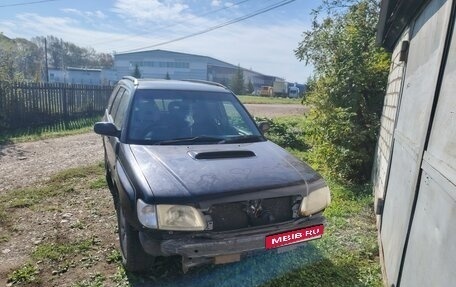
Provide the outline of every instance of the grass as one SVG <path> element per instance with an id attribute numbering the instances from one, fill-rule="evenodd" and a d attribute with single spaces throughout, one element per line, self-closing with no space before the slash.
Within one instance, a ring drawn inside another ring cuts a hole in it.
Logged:
<path id="1" fill-rule="evenodd" d="M 255 122 L 268 122 L 270 127 L 266 133 L 266 137 L 270 140 L 283 147 L 285 147 L 300 151 L 306 151 L 308 148 L 304 141 L 306 120 L 305 117 L 289 116 L 283 116 L 272 119 L 255 117 Z"/>
<path id="2" fill-rule="evenodd" d="M 282 98 L 278 97 L 266 97 L 247 95 L 239 95 L 238 98 L 243 104 L 301 104 L 301 99 Z"/>
<path id="3" fill-rule="evenodd" d="M 105 177 L 100 177 L 90 182 L 90 189 L 95 189 L 106 188 L 108 187 L 107 184 Z"/>
<path id="4" fill-rule="evenodd" d="M 37 276 L 38 272 L 37 268 L 29 263 L 14 271 L 8 278 L 8 283 L 12 284 L 23 283 L 27 284 L 28 283 L 36 283 L 40 282 Z"/>
<path id="5" fill-rule="evenodd" d="M 377 237 L 373 204 L 372 189 L 369 184 L 347 184 L 326 178 L 331 190 L 331 204 L 324 212 L 327 222 L 324 238 L 310 243 L 316 248 L 316 252 L 322 255 L 324 259 L 316 263 L 292 270 L 285 274 L 270 281 L 262 286 L 382 286 L 381 273 L 378 255 Z M 296 145 L 297 142 L 302 141 L 305 133 L 305 117 L 284 117 L 272 120 L 273 124 L 268 136 L 273 141 L 279 141 L 280 145 L 284 146 L 293 154 L 305 162 L 312 151 Z"/>
<path id="6" fill-rule="evenodd" d="M 329 181 L 332 198 L 331 204 L 325 212 L 327 223 L 325 230 L 325 234 L 322 239 L 312 242 L 318 253 L 324 257 L 321 261 L 293 270 L 275 279 L 262 286 L 367 286 L 382 286 L 380 266 L 378 260 L 378 250 L 371 192 L 370 185 L 353 185 L 347 186 L 340 183 Z"/>
<path id="7" fill-rule="evenodd" d="M 105 286 L 104 283 L 105 279 L 106 280 L 105 276 L 99 273 L 96 274 L 89 277 L 91 278 L 89 278 L 80 282 L 75 283 L 73 286 L 74 287 L 101 287 Z"/>
<path id="8" fill-rule="evenodd" d="M 119 250 L 115 249 L 114 249 L 110 251 L 106 257 L 106 261 L 109 263 L 121 263 L 122 257 Z"/>
<path id="9" fill-rule="evenodd" d="M 46 183 L 41 186 L 30 187 L 13 190 L 0 195 L 0 218 L 4 218 L 0 222 L 5 220 L 6 212 L 6 208 L 18 208 L 31 207 L 50 197 L 59 195 L 63 193 L 74 192 L 74 185 L 82 179 L 87 177 L 92 174 L 103 174 L 103 164 L 93 166 L 73 168 L 63 171 L 50 178 Z M 102 180 L 96 179 L 97 183 Z"/>
<path id="10" fill-rule="evenodd" d="M 30 187 L 10 190 L 4 193 L 0 194 L 0 226 L 6 226 L 11 225 L 11 218 L 9 217 L 8 210 L 15 208 L 31 208 L 49 198 L 59 196 L 65 193 L 75 192 L 75 185 L 91 175 L 99 175 L 96 179 L 89 184 L 91 188 L 96 182 L 96 186 L 101 186 L 104 172 L 104 165 L 101 163 L 97 165 L 78 167 L 62 171 L 53 176 L 47 181 L 41 185 Z"/>
<path id="11" fill-rule="evenodd" d="M 47 125 L 39 127 L 30 128 L 13 131 L 2 132 L 0 136 L 0 144 L 26 142 L 59 137 L 78 134 L 86 133 L 92 130 L 94 123 L 100 120 L 101 116 L 95 116 L 93 117 L 83 118 L 74 120 L 66 121 L 62 121 L 51 125 Z"/>
<path id="12" fill-rule="evenodd" d="M 4 214 L 0 223 L 0 227 L 6 226 L 5 231 L 12 234 L 2 234 L 0 242 L 5 242 L 14 240 L 15 231 L 10 228 L 12 224 L 2 224 L 2 222 L 11 222 L 15 219 L 9 217 L 15 209 L 28 208 L 34 210 L 36 206 L 37 213 L 47 208 L 49 198 L 63 198 L 75 195 L 68 192 L 90 191 L 92 184 L 96 181 L 97 185 L 101 185 L 101 179 L 104 179 L 104 165 L 100 163 L 101 164 L 68 169 L 58 173 L 39 186 L 13 190 L 8 191 L 0 195 L 0 214 Z M 39 285 L 41 281 L 40 275 L 36 266 L 43 264 L 48 266 L 52 266 L 52 275 L 61 275 L 77 265 L 83 268 L 88 269 L 99 261 L 98 255 L 93 255 L 95 249 L 99 248 L 99 239 L 93 236 L 87 239 L 72 240 L 68 240 L 64 234 L 58 234 L 58 236 L 50 241 L 39 243 L 30 255 L 30 262 L 14 271 L 9 274 L 8 278 L 8 282 L 12 284 L 24 284 Z M 73 286 L 102 286 L 105 279 L 103 276 L 93 275 L 89 279 L 77 283 Z M 78 221 L 69 228 L 84 229 L 84 224 Z"/>
<path id="13" fill-rule="evenodd" d="M 62 261 L 64 258 L 78 254 L 83 253 L 91 249 L 91 248 L 96 242 L 92 239 L 88 239 L 77 242 L 54 243 L 45 243 L 38 245 L 34 252 L 32 254 L 32 258 L 38 261 L 46 260 L 51 261 Z"/>

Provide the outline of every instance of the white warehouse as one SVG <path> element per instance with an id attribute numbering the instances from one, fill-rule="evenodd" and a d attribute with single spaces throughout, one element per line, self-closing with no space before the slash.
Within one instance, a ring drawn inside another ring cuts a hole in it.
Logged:
<path id="1" fill-rule="evenodd" d="M 114 54 L 114 68 L 119 76 L 128 75 L 132 75 L 137 65 L 143 78 L 158 78 L 165 79 L 168 74 L 171 79 L 194 79 L 214 81 L 224 84 L 228 84 L 239 67 L 210 57 L 191 54 L 162 50 L 152 50 L 146 51 L 127 53 Z M 246 84 L 251 81 L 256 89 L 264 85 L 271 86 L 276 77 L 264 75 L 260 73 L 242 68 Z"/>

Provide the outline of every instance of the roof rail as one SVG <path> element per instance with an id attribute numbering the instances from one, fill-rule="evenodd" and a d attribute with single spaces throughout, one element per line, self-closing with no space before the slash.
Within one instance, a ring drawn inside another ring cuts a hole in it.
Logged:
<path id="1" fill-rule="evenodd" d="M 137 78 L 136 78 L 132 76 L 123 76 L 122 79 L 124 79 L 132 81 L 134 85 L 138 85 L 138 81 Z"/>
<path id="2" fill-rule="evenodd" d="M 211 81 L 204 80 L 192 79 L 184 79 L 181 81 L 184 81 L 198 83 L 206 84 L 215 86 L 222 87 L 226 89 L 227 89 L 227 87 L 219 83 Z"/>

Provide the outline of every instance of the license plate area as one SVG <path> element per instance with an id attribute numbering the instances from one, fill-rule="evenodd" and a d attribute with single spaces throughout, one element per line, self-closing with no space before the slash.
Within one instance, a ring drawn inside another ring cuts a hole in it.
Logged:
<path id="1" fill-rule="evenodd" d="M 280 247 L 294 244 L 307 241 L 314 239 L 321 238 L 324 232 L 324 225 L 317 225 L 309 227 L 295 230 L 293 230 L 284 232 L 272 235 L 266 236 L 265 241 L 265 249 L 272 249 Z"/>

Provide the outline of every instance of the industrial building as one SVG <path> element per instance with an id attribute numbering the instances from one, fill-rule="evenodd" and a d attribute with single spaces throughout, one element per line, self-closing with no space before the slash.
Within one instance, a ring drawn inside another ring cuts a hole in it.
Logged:
<path id="1" fill-rule="evenodd" d="M 93 69 L 73 67 L 68 67 L 64 69 L 60 69 L 50 68 L 48 72 L 50 82 L 96 85 L 112 85 L 125 76 L 133 75 L 137 66 L 142 78 L 152 78 L 163 79 L 167 78 L 176 80 L 189 79 L 205 80 L 217 82 L 225 85 L 229 85 L 233 77 L 237 72 L 239 68 L 243 71 L 244 80 L 246 85 L 251 82 L 255 90 L 259 90 L 261 86 L 272 86 L 275 80 L 283 81 L 283 79 L 273 76 L 265 75 L 255 71 L 237 66 L 211 57 L 163 50 L 152 50 L 146 51 L 114 54 L 114 67 L 110 69 Z"/>
<path id="2" fill-rule="evenodd" d="M 185 79 L 195 79 L 212 81 L 228 85 L 239 67 L 207 56 L 161 50 L 151 50 L 138 52 L 115 54 L 114 63 L 114 68 L 119 76 L 128 75 L 132 75 L 137 65 L 142 78 L 159 78 L 163 79 L 167 77 L 178 80 Z M 265 75 L 242 67 L 244 78 L 246 85 L 250 80 L 254 87 L 258 88 L 264 85 L 271 86 L 276 77 Z"/>

